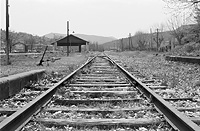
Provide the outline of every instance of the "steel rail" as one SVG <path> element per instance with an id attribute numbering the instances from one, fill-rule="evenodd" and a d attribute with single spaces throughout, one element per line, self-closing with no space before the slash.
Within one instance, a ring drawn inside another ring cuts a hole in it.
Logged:
<path id="1" fill-rule="evenodd" d="M 117 66 L 120 71 L 122 71 L 131 82 L 134 85 L 142 92 L 145 94 L 145 95 L 156 107 L 166 118 L 169 124 L 171 124 L 173 128 L 175 126 L 178 130 L 183 131 L 200 131 L 200 127 L 184 115 L 172 106 L 160 96 L 157 94 L 152 90 L 144 84 L 131 74 L 113 60 L 106 54 L 105 55 L 110 61 L 112 63 Z"/>
<path id="2" fill-rule="evenodd" d="M 90 58 L 87 62 L 74 71 L 57 83 L 52 87 L 45 92 L 43 93 L 25 106 L 14 113 L 10 116 L 8 117 L 0 123 L 0 131 L 17 131 L 21 129 L 31 118 L 33 115 L 40 111 L 41 108 L 50 101 L 52 97 L 55 93 L 58 87 L 60 87 L 63 83 L 64 82 L 70 79 L 79 71 L 91 63 L 97 56 L 93 56 L 95 57 Z"/>

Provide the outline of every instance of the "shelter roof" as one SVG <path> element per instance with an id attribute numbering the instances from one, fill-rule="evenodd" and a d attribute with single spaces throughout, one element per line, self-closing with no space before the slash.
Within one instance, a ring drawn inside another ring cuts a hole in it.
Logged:
<path id="1" fill-rule="evenodd" d="M 89 42 L 78 37 L 71 34 L 70 35 L 60 39 L 61 40 L 55 41 L 57 42 L 57 46 L 74 46 L 85 45 L 87 45 L 85 44 Z M 68 44 L 68 40 L 69 38 L 69 42 Z"/>

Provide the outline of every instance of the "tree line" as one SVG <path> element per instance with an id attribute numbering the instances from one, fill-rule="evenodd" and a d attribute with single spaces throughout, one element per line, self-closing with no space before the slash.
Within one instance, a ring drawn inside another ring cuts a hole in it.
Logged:
<path id="1" fill-rule="evenodd" d="M 22 32 L 9 31 L 9 40 L 10 44 L 9 51 L 11 52 L 13 47 L 16 43 L 20 43 L 19 42 L 24 44 L 27 45 L 29 51 L 32 52 L 34 49 L 36 44 L 37 45 L 41 44 L 43 45 L 47 45 L 52 42 L 54 42 L 54 39 L 50 39 L 46 37 L 42 37 L 35 35 L 30 34 Z M 5 50 L 6 53 L 6 31 L 1 29 L 1 49 Z"/>

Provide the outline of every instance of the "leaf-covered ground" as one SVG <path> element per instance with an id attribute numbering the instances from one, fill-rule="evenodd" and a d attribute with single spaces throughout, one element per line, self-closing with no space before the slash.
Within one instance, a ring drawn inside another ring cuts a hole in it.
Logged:
<path id="1" fill-rule="evenodd" d="M 10 75 L 19 73 L 24 72 L 30 71 L 31 70 L 46 69 L 47 72 L 52 72 L 52 71 L 60 73 L 69 72 L 67 71 L 72 71 L 77 68 L 82 64 L 85 63 L 88 58 L 88 54 L 81 53 L 69 54 L 71 55 L 67 57 L 67 54 L 65 53 L 46 53 L 45 56 L 44 60 L 50 60 L 52 61 L 44 62 L 43 61 L 43 66 L 37 66 L 42 56 L 42 54 L 34 55 L 35 54 L 29 55 L 11 55 L 10 58 L 11 63 L 10 65 L 6 65 L 5 58 L 5 56 L 0 56 L 0 77 L 4 77 Z M 60 58 L 59 60 L 55 60 L 53 63 L 52 59 L 58 59 L 56 58 Z"/>
<path id="2" fill-rule="evenodd" d="M 199 57 L 200 55 L 200 45 L 199 43 L 192 42 L 182 45 L 178 45 L 173 49 L 172 50 L 172 51 L 165 53 L 168 55 L 184 56 L 190 56 Z"/>
<path id="3" fill-rule="evenodd" d="M 123 64 L 123 66 L 128 67 L 128 70 L 131 71 L 138 70 L 149 79 L 154 78 L 156 78 L 162 80 L 163 84 L 169 85 L 168 86 L 168 88 L 171 88 L 181 95 L 181 97 L 192 97 L 195 99 L 200 99 L 200 88 L 199 90 L 200 84 L 200 65 L 196 64 L 191 64 L 175 62 L 167 61 L 165 60 L 165 56 L 162 54 L 153 53 L 136 51 L 131 51 L 133 52 L 109 52 L 109 54 L 121 61 Z"/>

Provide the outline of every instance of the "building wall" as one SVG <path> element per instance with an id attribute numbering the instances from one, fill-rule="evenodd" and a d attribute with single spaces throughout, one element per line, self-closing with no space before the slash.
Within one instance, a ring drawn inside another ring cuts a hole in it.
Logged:
<path id="1" fill-rule="evenodd" d="M 12 52 L 27 52 L 28 50 L 27 46 L 25 44 L 21 43 L 17 43 L 15 44 L 14 44 L 12 48 Z"/>

